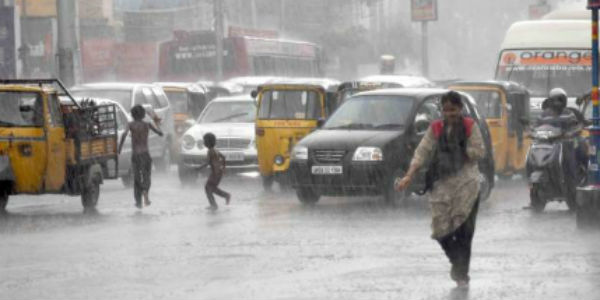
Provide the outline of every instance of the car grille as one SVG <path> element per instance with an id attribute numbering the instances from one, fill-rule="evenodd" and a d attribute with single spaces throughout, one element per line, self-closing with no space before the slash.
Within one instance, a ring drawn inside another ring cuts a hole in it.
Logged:
<path id="1" fill-rule="evenodd" d="M 251 140 L 250 139 L 240 138 L 218 138 L 216 144 L 216 148 L 219 149 L 245 149 L 249 147 L 251 142 Z"/>
<path id="2" fill-rule="evenodd" d="M 314 153 L 314 157 L 317 162 L 322 163 L 338 163 L 342 161 L 347 151 L 343 150 L 315 150 Z"/>

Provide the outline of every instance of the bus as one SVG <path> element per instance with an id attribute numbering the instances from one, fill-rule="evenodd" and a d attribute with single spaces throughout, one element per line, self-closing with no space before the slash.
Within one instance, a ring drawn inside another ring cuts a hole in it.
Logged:
<path id="1" fill-rule="evenodd" d="M 563 88 L 567 93 L 569 100 L 568 106 L 575 106 L 575 98 L 582 95 L 591 89 L 591 21 L 581 19 L 561 19 L 557 18 L 532 21 L 523 21 L 514 23 L 508 30 L 503 41 L 499 55 L 495 77 L 498 80 L 518 82 L 529 90 L 531 97 L 530 117 L 535 118 L 541 113 L 541 104 L 549 95 L 550 90 L 557 87 Z"/>
<path id="2" fill-rule="evenodd" d="M 272 38 L 245 36 L 233 36 L 223 39 L 223 74 L 224 78 L 243 76 L 267 76 L 314 77 L 321 77 L 323 72 L 321 48 L 317 45 L 310 42 Z M 196 81 L 200 79 L 214 79 L 217 73 L 216 60 L 216 37 L 213 31 L 197 31 L 195 32 L 176 32 L 174 39 L 160 44 L 159 49 L 159 77 L 161 81 Z"/>

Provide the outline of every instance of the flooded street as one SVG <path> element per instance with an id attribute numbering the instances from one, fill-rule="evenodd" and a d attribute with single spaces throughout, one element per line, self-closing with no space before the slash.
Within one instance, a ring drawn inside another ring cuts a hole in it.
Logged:
<path id="1" fill-rule="evenodd" d="M 264 192 L 258 177 L 231 175 L 225 178 L 222 187 L 234 195 L 230 207 L 221 202 L 217 212 L 207 211 L 202 176 L 195 187 L 180 187 L 174 168 L 169 175 L 155 173 L 150 195 L 153 205 L 140 211 L 135 208 L 131 189 L 125 189 L 119 181 L 106 181 L 102 188 L 97 214 L 83 215 L 79 197 L 55 196 L 14 196 L 8 204 L 9 215 L 0 220 L 0 298 L 5 299 L 98 299 L 117 298 L 140 299 L 312 299 L 316 298 L 361 299 L 599 299 L 600 293 L 600 239 L 598 233 L 576 230 L 574 215 L 567 212 L 565 203 L 551 203 L 541 216 L 521 208 L 527 204 L 529 194 L 519 178 L 509 182 L 498 182 L 491 199 L 481 205 L 473 247 L 470 290 L 457 290 L 449 277 L 450 265 L 437 243 L 430 239 L 429 212 L 424 198 L 413 199 L 406 205 L 388 206 L 379 198 L 324 198 L 314 207 L 300 205 L 293 191 Z"/>

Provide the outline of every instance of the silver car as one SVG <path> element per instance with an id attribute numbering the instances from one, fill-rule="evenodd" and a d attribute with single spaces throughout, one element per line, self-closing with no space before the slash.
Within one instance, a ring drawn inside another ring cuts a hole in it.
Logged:
<path id="1" fill-rule="evenodd" d="M 160 86 L 152 84 L 140 83 L 89 83 L 76 86 L 71 89 L 71 94 L 76 97 L 87 97 L 108 99 L 116 101 L 128 112 L 135 105 L 151 106 L 156 114 L 161 120 L 161 129 L 164 133 L 162 143 L 149 145 L 151 152 L 159 151 L 161 156 L 153 160 L 155 167 L 159 170 L 167 170 L 171 163 L 174 151 L 177 151 L 175 142 L 176 140 L 173 110 L 166 95 Z"/>
<path id="2" fill-rule="evenodd" d="M 217 138 L 216 148 L 226 157 L 227 170 L 240 171 L 258 170 L 257 153 L 255 141 L 255 126 L 256 106 L 254 100 L 246 95 L 216 98 L 208 104 L 192 127 L 186 131 L 181 140 L 181 159 L 178 165 L 179 178 L 183 184 L 195 182 L 199 172 L 198 168 L 207 162 L 207 149 L 203 143 L 203 135 L 209 132 L 213 133 Z"/>

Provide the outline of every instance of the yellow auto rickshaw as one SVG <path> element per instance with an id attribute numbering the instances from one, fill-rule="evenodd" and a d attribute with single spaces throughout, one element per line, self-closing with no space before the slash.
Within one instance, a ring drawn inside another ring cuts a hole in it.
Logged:
<path id="1" fill-rule="evenodd" d="M 265 189 L 270 189 L 276 179 L 281 185 L 289 182 L 288 170 L 290 161 L 290 154 L 292 149 L 297 142 L 313 130 L 322 124 L 329 114 L 335 110 L 338 81 L 325 79 L 282 79 L 272 83 L 261 85 L 253 95 L 257 101 L 256 136 L 256 141 L 259 169 Z"/>
<path id="2" fill-rule="evenodd" d="M 173 111 L 174 116 L 176 139 L 174 147 L 176 157 L 179 153 L 180 145 L 180 141 L 185 131 L 191 127 L 202 111 L 210 101 L 208 89 L 202 85 L 194 83 L 182 82 L 155 82 L 160 86 L 161 86 L 168 98 Z"/>
<path id="3" fill-rule="evenodd" d="M 531 141 L 525 134 L 529 118 L 530 98 L 526 88 L 514 82 L 496 81 L 486 81 L 484 82 L 455 82 L 448 86 L 449 89 L 465 92 L 473 97 L 478 106 L 478 110 L 485 118 L 490 130 L 493 148 L 496 174 L 502 178 L 509 178 L 524 171 L 527 153 Z"/>
<path id="4" fill-rule="evenodd" d="M 91 209 L 96 206 L 99 196 L 99 186 L 105 178 L 116 178 L 118 169 L 116 108 L 114 104 L 104 105 L 96 105 L 92 102 L 77 103 L 58 80 L 0 80 L 0 213 L 4 213 L 10 195 L 55 193 L 81 196 L 82 203 L 85 209 Z M 68 97 L 70 103 L 61 103 L 59 96 Z"/>

